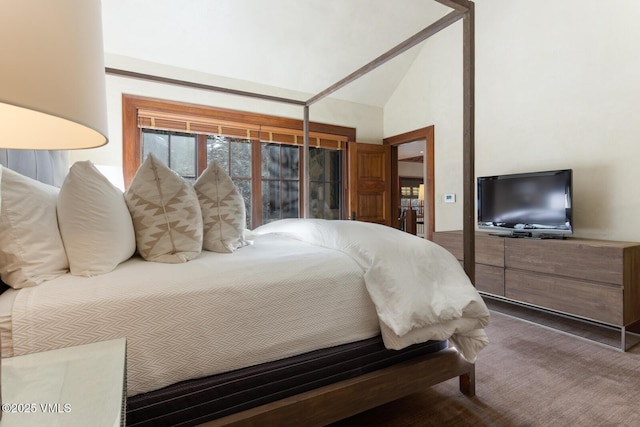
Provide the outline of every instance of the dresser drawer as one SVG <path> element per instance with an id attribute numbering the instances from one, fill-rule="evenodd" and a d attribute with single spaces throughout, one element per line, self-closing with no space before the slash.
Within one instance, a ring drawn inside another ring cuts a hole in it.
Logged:
<path id="1" fill-rule="evenodd" d="M 476 263 L 500 267 L 505 267 L 505 255 L 504 238 L 500 237 L 483 235 L 476 235 L 475 248 L 476 248 L 475 259 Z"/>
<path id="2" fill-rule="evenodd" d="M 500 267 L 504 267 L 504 238 L 493 236 L 489 236 L 485 233 L 477 233 L 475 239 L 475 262 L 482 264 Z M 446 249 L 454 255 L 458 260 L 463 260 L 463 237 L 461 232 L 437 232 L 433 234 L 433 241 Z"/>
<path id="3" fill-rule="evenodd" d="M 463 259 L 463 245 L 462 234 L 458 232 L 435 232 L 432 237 L 432 241 L 446 249 L 456 257 L 456 259 L 461 260 Z"/>
<path id="4" fill-rule="evenodd" d="M 558 275 L 574 278 L 600 282 L 622 286 L 623 280 L 624 247 L 606 244 L 606 242 L 599 244 L 595 241 L 573 240 L 545 240 L 523 239 L 508 239 L 505 243 L 505 264 L 507 268 L 514 268 Z"/>
<path id="5" fill-rule="evenodd" d="M 623 289 L 616 286 L 610 286 L 557 276 L 519 270 L 505 269 L 505 297 L 562 312 L 620 326 L 624 325 L 623 316 Z"/>
<path id="6" fill-rule="evenodd" d="M 475 276 L 476 281 L 475 285 L 477 290 L 499 296 L 504 296 L 505 290 L 504 283 L 504 268 L 480 264 L 475 264 Z"/>

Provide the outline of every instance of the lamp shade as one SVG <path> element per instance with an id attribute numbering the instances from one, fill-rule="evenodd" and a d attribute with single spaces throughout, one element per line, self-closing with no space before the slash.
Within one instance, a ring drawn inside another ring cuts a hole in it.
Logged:
<path id="1" fill-rule="evenodd" d="M 107 143 L 107 130 L 105 77 L 100 0 L 1 0 L 0 5 L 0 147 L 16 149 L 72 149 L 97 147 Z"/>
<path id="2" fill-rule="evenodd" d="M 424 199 L 424 184 L 419 184 L 419 192 L 418 199 L 423 201 Z"/>

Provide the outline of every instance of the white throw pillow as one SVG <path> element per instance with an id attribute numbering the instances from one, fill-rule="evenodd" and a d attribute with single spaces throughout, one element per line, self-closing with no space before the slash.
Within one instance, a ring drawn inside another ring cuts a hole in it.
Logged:
<path id="1" fill-rule="evenodd" d="M 246 224 L 246 214 L 244 201 L 228 174 L 213 160 L 196 182 L 194 186 L 199 200 L 203 218 L 203 248 L 208 251 L 230 253 L 246 244 L 243 235 Z"/>
<path id="2" fill-rule="evenodd" d="M 120 263 L 130 258 L 135 253 L 136 245 L 133 225 L 129 211 L 125 202 L 123 192 L 117 188 L 88 160 L 74 163 L 65 179 L 58 195 L 57 212 L 60 232 L 69 261 L 71 274 L 81 276 L 92 276 L 110 272 Z"/>
<path id="3" fill-rule="evenodd" d="M 179 263 L 188 261 L 198 256 L 202 248 L 202 215 L 199 203 L 193 186 L 166 166 L 154 155 L 150 154 L 137 171 L 129 189 L 125 193 L 125 199 L 133 220 L 138 251 L 145 260 L 169 263 Z"/>
<path id="4" fill-rule="evenodd" d="M 58 227 L 56 207 L 58 188 L 37 181 L 0 166 L 0 274 L 3 282 L 16 289 L 34 286 L 62 275 L 68 272 L 69 265 Z"/>

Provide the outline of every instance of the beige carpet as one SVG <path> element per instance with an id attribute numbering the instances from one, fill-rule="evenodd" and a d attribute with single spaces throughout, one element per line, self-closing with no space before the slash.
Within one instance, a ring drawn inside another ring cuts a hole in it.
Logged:
<path id="1" fill-rule="evenodd" d="M 640 426 L 640 345 L 625 353 L 579 338 L 535 325 L 492 311 L 492 321 L 487 330 L 491 344 L 481 352 L 476 364 L 476 398 L 467 398 L 458 391 L 457 380 L 451 380 L 425 391 L 371 410 L 335 424 L 334 427 L 363 426 Z"/>

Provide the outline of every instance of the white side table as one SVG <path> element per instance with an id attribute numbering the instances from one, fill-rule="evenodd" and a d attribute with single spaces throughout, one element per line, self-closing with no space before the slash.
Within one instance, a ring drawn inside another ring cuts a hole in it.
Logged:
<path id="1" fill-rule="evenodd" d="M 126 338 L 114 340 L 83 345 L 3 359 L 1 364 L 2 398 L 2 417 L 0 427 L 15 426 L 124 426 L 126 390 Z"/>

